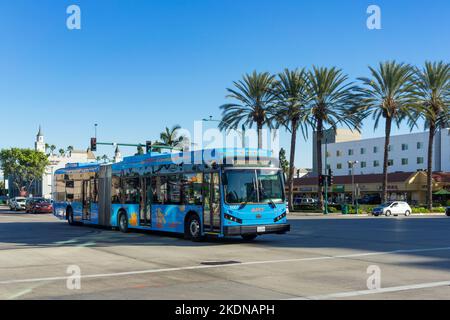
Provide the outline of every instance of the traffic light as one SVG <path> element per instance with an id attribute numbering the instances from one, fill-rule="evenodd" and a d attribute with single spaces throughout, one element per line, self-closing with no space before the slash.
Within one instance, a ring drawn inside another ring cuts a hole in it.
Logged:
<path id="1" fill-rule="evenodd" d="M 96 151 L 97 147 L 97 143 L 96 138 L 91 138 L 90 143 L 90 147 L 91 151 Z"/>
<path id="2" fill-rule="evenodd" d="M 152 143 L 151 141 L 146 141 L 146 153 L 149 153 L 151 151 Z"/>
<path id="3" fill-rule="evenodd" d="M 319 175 L 318 179 L 319 177 L 319 185 L 322 186 L 324 185 L 324 175 Z"/>
<path id="4" fill-rule="evenodd" d="M 333 175 L 331 169 L 329 169 L 328 174 L 328 184 L 329 186 L 333 185 Z"/>

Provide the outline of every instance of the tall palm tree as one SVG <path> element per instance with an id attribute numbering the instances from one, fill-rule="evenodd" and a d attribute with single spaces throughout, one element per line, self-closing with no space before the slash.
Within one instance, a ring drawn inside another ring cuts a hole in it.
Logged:
<path id="1" fill-rule="evenodd" d="M 370 78 L 365 77 L 359 78 L 363 85 L 360 89 L 360 106 L 359 111 L 366 116 L 371 113 L 375 121 L 374 128 L 377 128 L 381 118 L 385 119 L 385 136 L 383 164 L 382 199 L 385 203 L 387 201 L 388 167 L 388 156 L 392 124 L 394 123 L 399 127 L 400 123 L 405 119 L 410 119 L 411 123 L 415 123 L 413 112 L 414 108 L 413 97 L 413 81 L 412 83 L 413 70 L 411 66 L 403 63 L 398 63 L 394 61 L 380 62 L 378 69 L 369 68 L 371 74 Z"/>
<path id="2" fill-rule="evenodd" d="M 65 150 L 61 148 L 61 149 L 58 150 L 59 153 L 61 157 L 65 155 Z"/>
<path id="3" fill-rule="evenodd" d="M 432 190 L 433 150 L 434 138 L 436 133 L 439 128 L 446 128 L 450 123 L 450 64 L 441 62 L 426 62 L 423 69 L 416 68 L 414 82 L 419 115 L 425 120 L 425 128 L 429 130 L 428 146 L 427 169 L 427 205 L 429 210 L 432 210 Z"/>
<path id="4" fill-rule="evenodd" d="M 45 152 L 47 152 L 49 150 L 50 146 L 48 143 L 45 143 Z"/>
<path id="5" fill-rule="evenodd" d="M 329 68 L 323 67 L 314 67 L 308 73 L 309 90 L 310 100 L 310 118 L 309 122 L 311 126 L 316 133 L 316 152 L 318 176 L 322 176 L 322 145 L 323 135 L 326 127 L 336 130 L 338 125 L 344 125 L 353 130 L 360 131 L 360 119 L 357 114 L 351 112 L 356 102 L 355 85 L 348 81 L 348 76 L 343 74 L 342 70 L 334 67 Z M 318 178 L 318 194 L 319 206 L 323 209 L 323 188 Z"/>
<path id="6" fill-rule="evenodd" d="M 72 146 L 68 146 L 67 149 L 67 151 L 69 154 L 70 155 L 74 149 L 74 147 Z"/>
<path id="7" fill-rule="evenodd" d="M 49 148 L 51 152 L 51 155 L 54 155 L 54 150 L 56 150 L 56 146 L 55 145 L 51 145 Z"/>
<path id="8" fill-rule="evenodd" d="M 171 128 L 166 127 L 164 131 L 160 133 L 160 138 L 161 142 L 158 144 L 160 144 L 171 147 L 182 147 L 187 143 L 187 139 L 184 135 L 179 135 L 178 132 L 181 128 L 181 126 L 177 125 L 176 125 Z"/>
<path id="9" fill-rule="evenodd" d="M 104 163 L 108 162 L 109 159 L 107 155 L 105 153 L 101 158 L 104 162 Z"/>
<path id="10" fill-rule="evenodd" d="M 236 129 L 240 123 L 251 128 L 256 123 L 258 140 L 258 148 L 262 148 L 262 127 L 266 125 L 272 128 L 269 111 L 269 109 L 274 101 L 275 96 L 271 88 L 273 84 L 275 75 L 271 75 L 267 72 L 261 73 L 255 71 L 251 74 L 245 74 L 242 80 L 232 82 L 235 88 L 226 88 L 229 93 L 226 97 L 237 100 L 236 103 L 225 104 L 220 107 L 222 110 L 222 120 L 219 126 L 219 130 L 225 130 Z"/>
<path id="11" fill-rule="evenodd" d="M 292 70 L 285 69 L 283 73 L 278 74 L 278 79 L 275 83 L 273 88 L 275 96 L 275 101 L 272 113 L 276 124 L 284 126 L 291 134 L 290 153 L 288 175 L 288 199 L 289 209 L 293 211 L 293 186 L 294 168 L 296 145 L 297 132 L 300 128 L 304 137 L 306 137 L 308 120 L 308 104 L 309 100 L 307 72 L 303 69 L 290 71 Z"/>

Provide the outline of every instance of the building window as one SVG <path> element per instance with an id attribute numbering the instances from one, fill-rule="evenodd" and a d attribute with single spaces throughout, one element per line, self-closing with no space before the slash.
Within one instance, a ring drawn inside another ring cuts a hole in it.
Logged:
<path id="1" fill-rule="evenodd" d="M 393 159 L 389 159 L 388 162 L 388 166 L 393 166 L 394 164 L 394 160 Z"/>
<path id="2" fill-rule="evenodd" d="M 378 160 L 374 160 L 373 162 L 373 166 L 376 167 L 380 166 L 379 165 L 379 161 Z"/>
<path id="3" fill-rule="evenodd" d="M 408 159 L 406 158 L 402 158 L 401 162 L 403 166 L 404 165 L 408 165 Z"/>
<path id="4" fill-rule="evenodd" d="M 336 168 L 338 169 L 342 169 L 342 164 L 341 163 L 337 163 Z"/>
<path id="5" fill-rule="evenodd" d="M 362 155 L 365 154 L 365 148 L 361 148 L 360 151 L 361 156 Z"/>
<path id="6" fill-rule="evenodd" d="M 361 168 L 365 168 L 366 167 L 366 163 L 367 162 L 363 161 L 361 163 Z"/>
<path id="7" fill-rule="evenodd" d="M 348 155 L 351 156 L 353 155 L 353 149 L 349 149 L 348 151 Z"/>
<path id="8" fill-rule="evenodd" d="M 378 148 L 379 147 L 375 146 L 373 148 L 373 153 L 378 153 Z"/>
<path id="9" fill-rule="evenodd" d="M 327 158 L 331 156 L 330 152 L 328 151 L 327 150 L 326 155 Z"/>
<path id="10" fill-rule="evenodd" d="M 341 151 L 337 150 L 336 153 L 337 158 L 338 157 L 341 156 Z"/>
<path id="11" fill-rule="evenodd" d="M 388 151 L 391 152 L 389 151 L 393 151 L 393 146 L 391 145 L 388 146 Z"/>
<path id="12" fill-rule="evenodd" d="M 423 164 L 424 162 L 424 158 L 422 157 L 417 157 L 417 164 Z"/>
<path id="13" fill-rule="evenodd" d="M 401 149 L 402 147 L 402 151 L 404 151 L 408 150 L 408 145 L 406 144 L 402 144 Z"/>
<path id="14" fill-rule="evenodd" d="M 423 145 L 423 143 L 421 142 L 417 142 L 417 149 L 422 149 Z"/>

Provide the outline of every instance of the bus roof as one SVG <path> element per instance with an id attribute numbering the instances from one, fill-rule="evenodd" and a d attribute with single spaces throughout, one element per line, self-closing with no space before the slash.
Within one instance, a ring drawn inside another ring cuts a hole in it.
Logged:
<path id="1" fill-rule="evenodd" d="M 169 153 L 158 153 L 152 152 L 145 154 L 126 157 L 120 162 L 112 164 L 113 170 L 118 170 L 130 168 L 134 168 L 144 166 L 163 165 L 187 163 L 198 164 L 198 163 L 202 164 L 206 162 L 212 163 L 213 162 L 220 163 L 224 158 L 233 157 L 257 157 L 258 155 L 263 158 L 271 158 L 273 153 L 271 150 L 251 148 L 216 148 L 214 149 L 207 149 L 183 152 Z M 66 167 L 55 171 L 55 174 L 61 174 L 71 172 L 97 172 L 102 165 L 106 165 L 108 164 L 92 163 L 68 163 Z"/>

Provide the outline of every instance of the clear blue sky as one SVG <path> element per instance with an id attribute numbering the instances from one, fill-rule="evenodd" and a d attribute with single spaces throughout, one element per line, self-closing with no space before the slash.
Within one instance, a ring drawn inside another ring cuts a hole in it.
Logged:
<path id="1" fill-rule="evenodd" d="M 0 0 L 0 108 L 2 116 L 0 148 L 15 146 L 32 147 L 39 123 L 43 126 L 46 142 L 62 147 L 86 148 L 95 123 L 99 123 L 99 140 L 138 142 L 155 139 L 164 127 L 178 124 L 190 130 L 194 122 L 210 115 L 220 117 L 219 106 L 225 102 L 226 87 L 251 70 L 277 72 L 286 67 L 292 68 L 315 65 L 340 67 L 353 78 L 367 75 L 367 66 L 389 58 L 420 65 L 426 60 L 448 60 L 450 53 L 450 2 L 446 0 L 421 1 L 405 0 L 387 1 L 375 0 L 317 1 L 217 0 L 132 0 L 88 0 L 84 1 L 46 0 Z M 366 8 L 371 4 L 380 5 L 382 12 L 382 30 L 367 30 L 366 25 Z M 72 4 L 80 5 L 82 12 L 82 29 L 71 31 L 66 28 L 66 8 Z M 311 167 L 311 143 L 299 139 L 296 166 Z M 372 120 L 367 120 L 363 130 L 363 137 L 383 136 L 383 126 L 374 132 Z M 289 136 L 283 132 L 281 144 L 289 148 Z M 102 147 L 98 154 L 111 153 L 111 148 Z M 406 133 L 409 129 L 403 128 L 393 133 Z"/>

